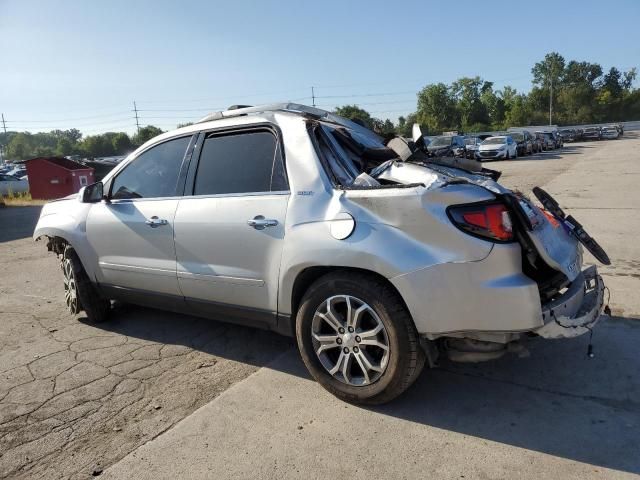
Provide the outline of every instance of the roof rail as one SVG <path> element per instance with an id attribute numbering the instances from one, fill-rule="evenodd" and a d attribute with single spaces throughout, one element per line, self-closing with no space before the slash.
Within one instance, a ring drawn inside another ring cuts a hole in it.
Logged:
<path id="1" fill-rule="evenodd" d="M 295 103 L 275 103 L 266 105 L 232 109 L 223 111 L 213 112 L 195 123 L 202 123 L 220 119 L 241 116 L 249 114 L 269 112 L 280 111 L 294 112 L 317 118 L 327 117 L 330 113 L 324 110 Z"/>

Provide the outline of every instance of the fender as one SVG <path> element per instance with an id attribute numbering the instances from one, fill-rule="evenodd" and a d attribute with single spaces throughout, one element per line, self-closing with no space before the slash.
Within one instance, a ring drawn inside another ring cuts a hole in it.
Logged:
<path id="1" fill-rule="evenodd" d="M 87 240 L 86 231 L 86 219 L 92 204 L 81 204 L 76 197 L 49 203 L 44 206 L 33 234 L 34 242 L 44 237 L 61 237 L 74 248 L 87 274 L 92 281 L 96 282 L 97 255 Z"/>

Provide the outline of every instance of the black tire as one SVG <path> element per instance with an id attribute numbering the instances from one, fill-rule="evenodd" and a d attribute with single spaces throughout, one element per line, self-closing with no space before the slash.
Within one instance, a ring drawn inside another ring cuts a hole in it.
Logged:
<path id="1" fill-rule="evenodd" d="M 75 308 L 67 303 L 68 308 L 72 314 L 77 314 L 83 309 L 90 323 L 97 323 L 104 322 L 108 318 L 111 308 L 111 304 L 109 300 L 102 297 L 94 286 L 90 281 L 75 251 L 71 246 L 67 246 L 64 251 L 62 259 L 62 267 L 64 273 L 66 262 L 68 262 L 72 270 L 75 282 L 75 286 L 77 298 L 77 304 Z"/>
<path id="2" fill-rule="evenodd" d="M 335 272 L 322 277 L 312 284 L 303 296 L 296 318 L 296 339 L 302 359 L 312 376 L 326 389 L 340 399 L 351 403 L 373 405 L 386 403 L 400 395 L 417 379 L 425 363 L 425 354 L 419 342 L 419 338 L 412 319 L 402 300 L 394 289 L 383 281 L 369 275 L 355 272 Z M 312 337 L 312 323 L 317 309 L 331 297 L 337 295 L 347 295 L 367 303 L 376 314 L 384 326 L 389 347 L 386 367 L 378 379 L 366 385 L 358 386 L 349 385 L 331 375 L 321 362 L 314 349 Z"/>

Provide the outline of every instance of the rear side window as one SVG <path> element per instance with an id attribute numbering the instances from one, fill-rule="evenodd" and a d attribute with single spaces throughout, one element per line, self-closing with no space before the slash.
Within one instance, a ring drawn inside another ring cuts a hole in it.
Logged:
<path id="1" fill-rule="evenodd" d="M 114 179 L 111 190 L 113 199 L 151 198 L 175 196 L 177 183 L 182 162 L 192 136 L 187 136 L 162 143 L 147 150 L 141 154 L 123 169 Z"/>
<path id="2" fill-rule="evenodd" d="M 278 140 L 274 134 L 265 130 L 220 135 L 213 135 L 205 139 L 195 178 L 194 195 L 204 195 L 261 192 L 279 191 L 288 190 L 283 161 Z"/>

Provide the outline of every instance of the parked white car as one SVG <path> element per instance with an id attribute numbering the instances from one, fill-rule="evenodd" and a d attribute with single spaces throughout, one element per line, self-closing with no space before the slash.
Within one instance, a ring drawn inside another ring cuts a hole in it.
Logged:
<path id="1" fill-rule="evenodd" d="M 620 133 L 617 127 L 615 126 L 607 126 L 602 128 L 601 133 L 601 138 L 606 139 L 618 139 L 620 135 Z"/>
<path id="2" fill-rule="evenodd" d="M 28 180 L 22 180 L 16 177 L 10 175 L 2 174 L 0 176 L 0 196 L 8 195 L 14 193 L 25 193 L 29 191 L 29 185 Z"/>
<path id="3" fill-rule="evenodd" d="M 494 136 L 486 139 L 481 143 L 478 149 L 477 156 L 479 160 L 490 159 L 504 159 L 517 158 L 517 144 L 511 136 Z"/>

